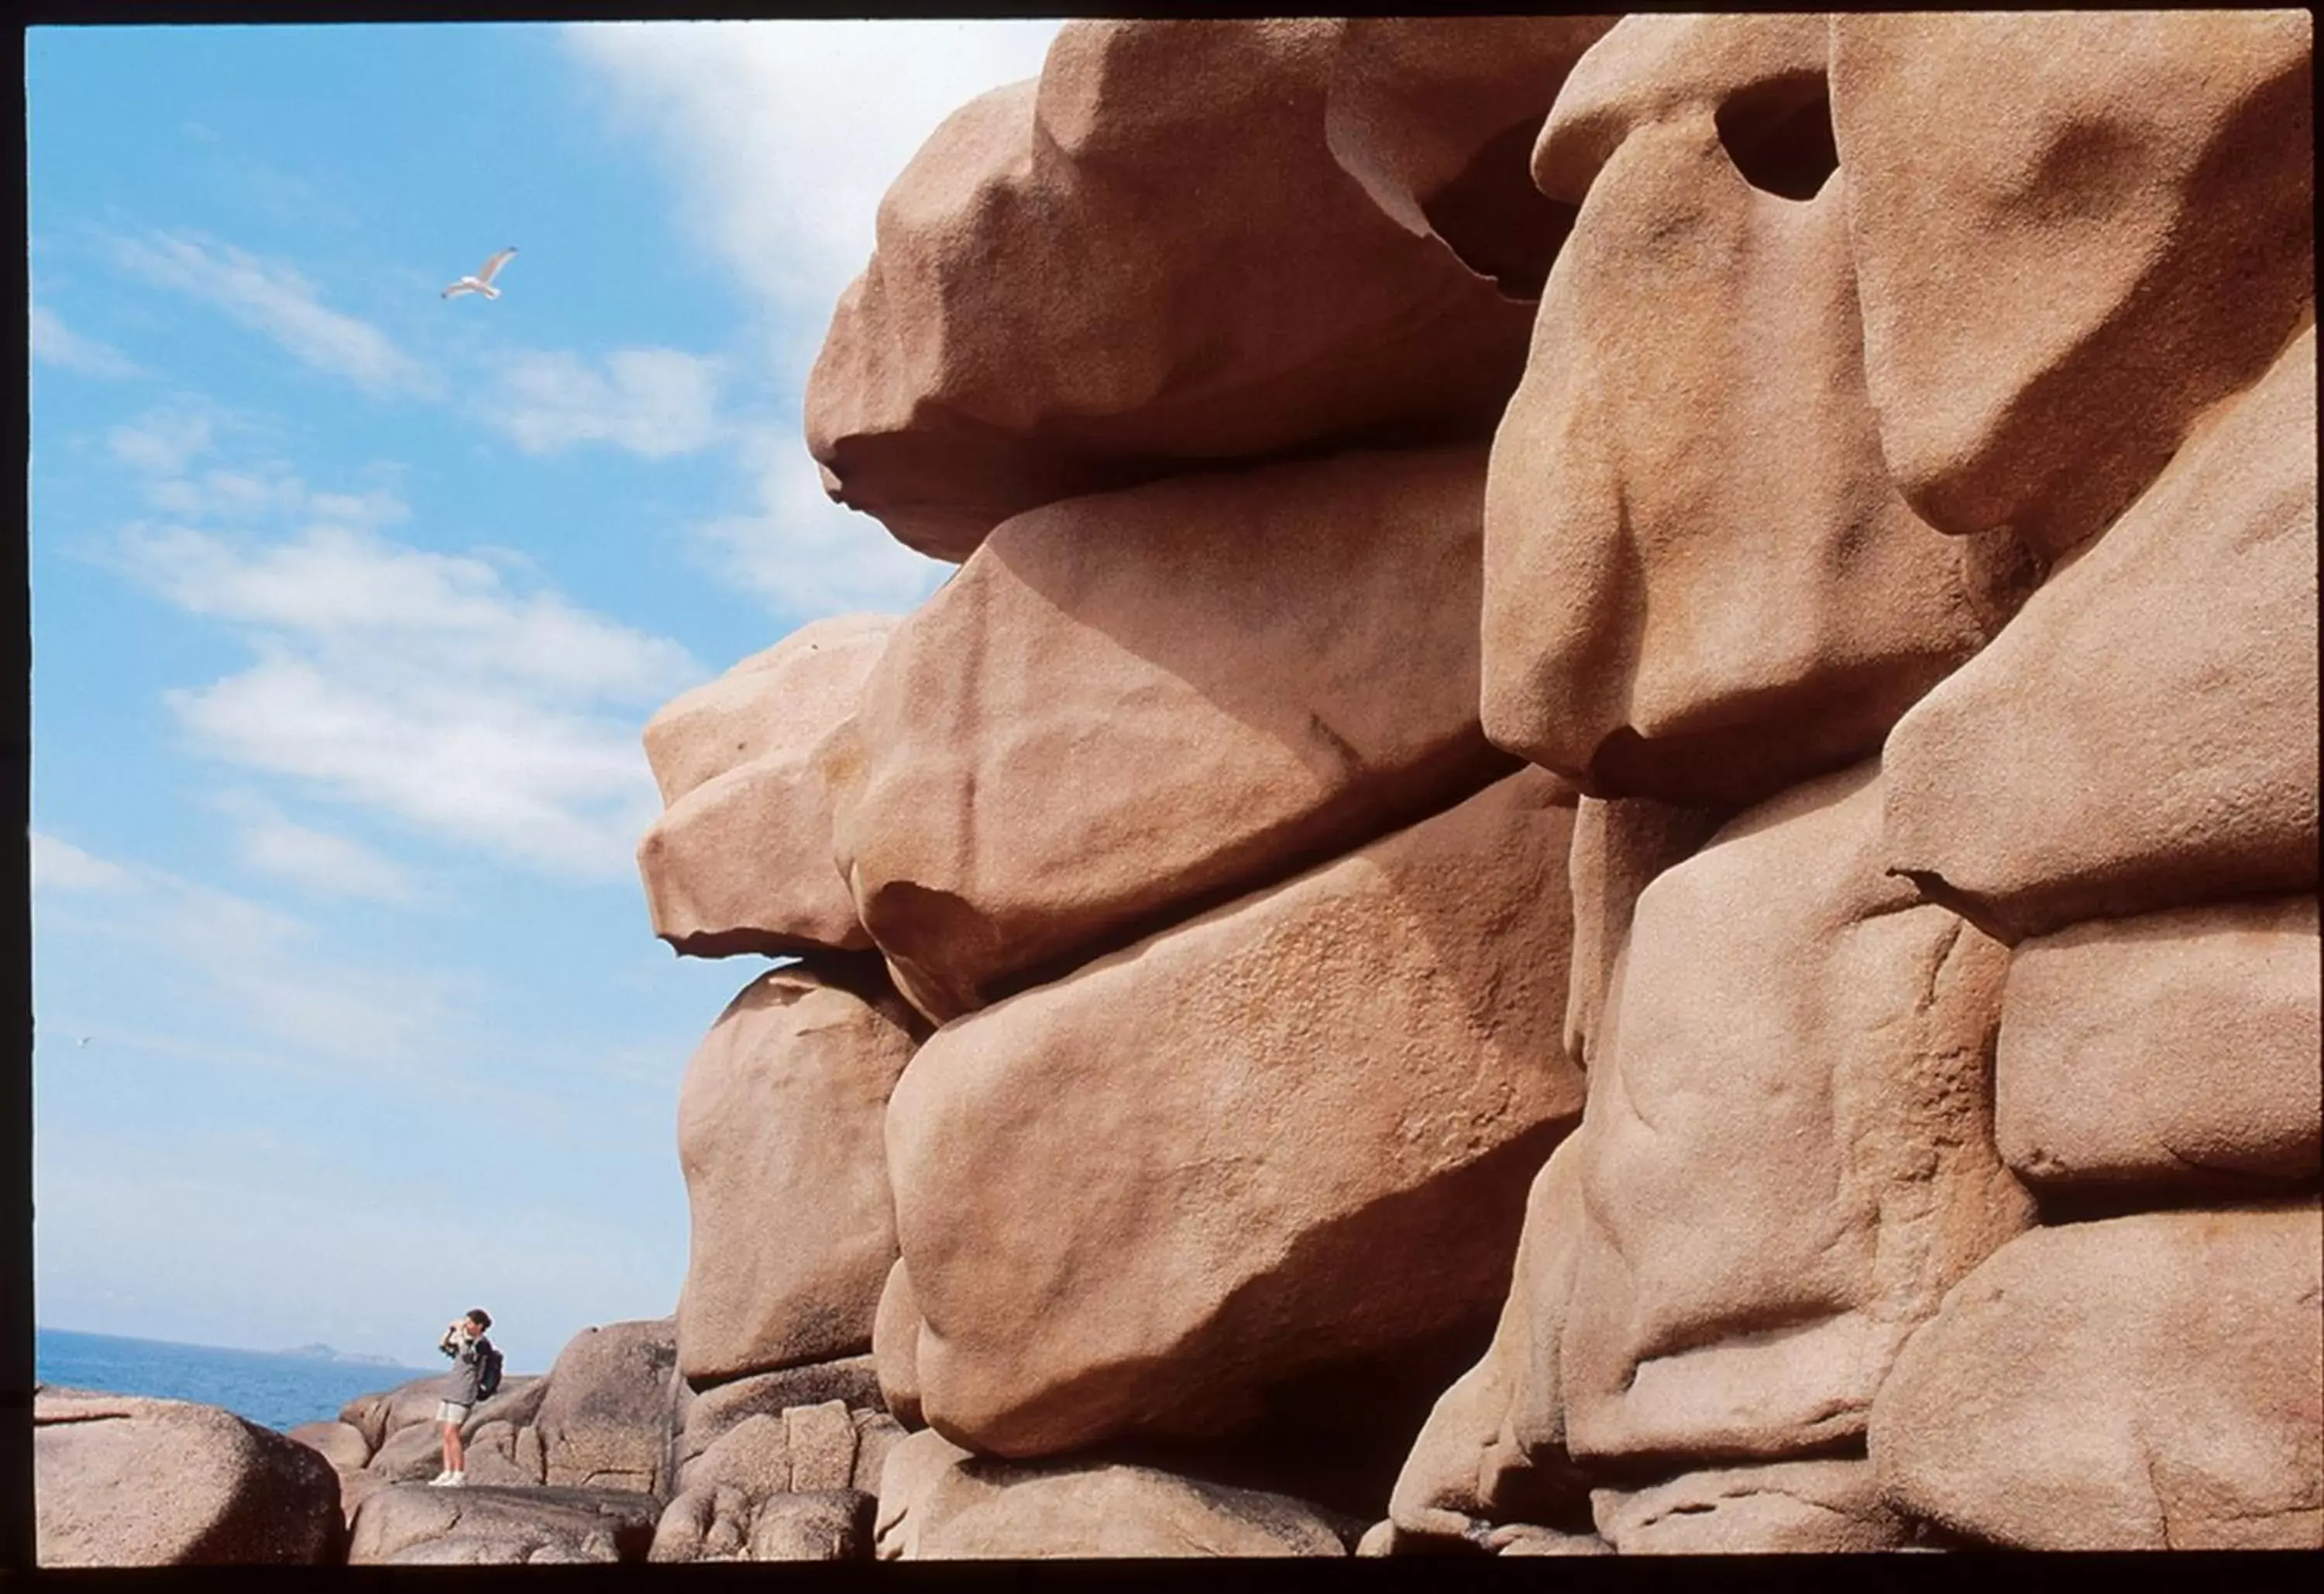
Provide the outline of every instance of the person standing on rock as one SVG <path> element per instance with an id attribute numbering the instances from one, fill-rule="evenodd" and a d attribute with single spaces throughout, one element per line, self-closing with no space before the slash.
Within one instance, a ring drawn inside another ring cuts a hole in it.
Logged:
<path id="1" fill-rule="evenodd" d="M 485 1333 L 493 1322 L 488 1313 L 478 1307 L 447 1326 L 438 1348 L 455 1361 L 446 1397 L 438 1402 L 435 1418 L 442 1426 L 443 1470 L 431 1482 L 431 1486 L 465 1487 L 465 1459 L 459 1431 L 478 1398 L 483 1368 L 493 1350 Z"/>

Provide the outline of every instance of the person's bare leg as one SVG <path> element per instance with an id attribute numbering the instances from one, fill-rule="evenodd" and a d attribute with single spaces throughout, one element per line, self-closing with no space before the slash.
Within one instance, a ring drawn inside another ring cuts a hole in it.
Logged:
<path id="1" fill-rule="evenodd" d="M 464 1454 L 458 1424 L 447 1422 L 443 1426 L 443 1455 L 447 1473 L 458 1474 L 464 1470 Z"/>

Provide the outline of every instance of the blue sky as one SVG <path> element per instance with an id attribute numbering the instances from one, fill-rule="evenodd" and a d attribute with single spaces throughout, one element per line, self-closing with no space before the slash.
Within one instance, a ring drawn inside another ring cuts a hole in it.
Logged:
<path id="1" fill-rule="evenodd" d="M 46 1326 L 264 1348 L 318 1341 L 421 1362 L 451 1314 L 484 1304 L 516 1368 L 541 1368 L 579 1327 L 671 1310 L 686 1265 L 686 1206 L 673 1145 L 676 1091 L 693 1045 L 761 960 L 678 961 L 650 936 L 632 852 L 657 806 L 637 733 L 657 705 L 816 617 L 910 608 L 946 573 L 823 498 L 799 436 L 798 395 L 835 300 L 870 253 L 878 195 L 942 117 L 981 91 L 1037 73 L 1053 23 L 782 23 L 37 29 L 29 34 L 36 1316 Z M 512 243 L 498 302 L 438 291 Z"/>

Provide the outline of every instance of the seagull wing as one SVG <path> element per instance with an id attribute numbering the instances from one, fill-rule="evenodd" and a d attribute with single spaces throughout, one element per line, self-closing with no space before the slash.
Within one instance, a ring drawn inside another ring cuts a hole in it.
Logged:
<path id="1" fill-rule="evenodd" d="M 473 279 L 465 278 L 447 287 L 442 293 L 444 299 L 477 291 L 477 286 Z"/>
<path id="2" fill-rule="evenodd" d="M 513 245 L 494 253 L 476 272 L 476 280 L 483 284 L 491 284 L 499 272 L 518 251 Z"/>

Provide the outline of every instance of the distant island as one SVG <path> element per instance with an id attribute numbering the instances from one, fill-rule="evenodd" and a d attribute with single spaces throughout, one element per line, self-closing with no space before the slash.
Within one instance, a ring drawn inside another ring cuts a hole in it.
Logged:
<path id="1" fill-rule="evenodd" d="M 393 1368 L 404 1366 L 392 1357 L 378 1353 L 344 1352 L 319 1342 L 300 1346 L 276 1353 L 286 1356 L 297 1357 L 343 1364 Z"/>

